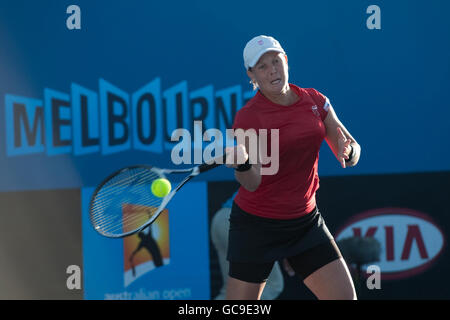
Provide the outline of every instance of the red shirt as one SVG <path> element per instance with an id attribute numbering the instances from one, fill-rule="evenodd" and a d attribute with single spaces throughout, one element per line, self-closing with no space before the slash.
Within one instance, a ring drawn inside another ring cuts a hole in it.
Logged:
<path id="1" fill-rule="evenodd" d="M 287 106 L 279 105 L 272 102 L 259 92 L 242 108 L 237 113 L 234 120 L 233 129 L 241 128 L 245 130 L 252 128 L 256 130 L 267 129 L 268 143 L 268 156 L 272 157 L 271 150 L 270 129 L 279 129 L 279 168 L 277 173 L 273 175 L 262 175 L 261 183 L 256 191 L 250 192 L 241 186 L 235 198 L 236 204 L 246 212 L 263 217 L 278 219 L 290 219 L 300 217 L 314 210 L 316 204 L 315 193 L 319 186 L 318 167 L 319 149 L 326 135 L 326 130 L 323 122 L 328 113 L 330 104 L 327 98 L 316 90 L 311 88 L 300 88 L 290 83 L 290 88 L 299 96 L 299 100 L 294 104 Z M 270 167 L 270 163 L 262 166 Z"/>

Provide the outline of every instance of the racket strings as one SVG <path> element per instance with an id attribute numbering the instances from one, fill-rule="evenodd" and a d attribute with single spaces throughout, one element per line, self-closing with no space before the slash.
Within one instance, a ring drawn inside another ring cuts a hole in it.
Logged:
<path id="1" fill-rule="evenodd" d="M 160 202 L 154 202 L 155 208 L 150 209 L 140 210 L 131 214 L 124 218 L 118 215 L 106 217 L 103 220 L 101 224 L 102 229 L 109 232 L 114 233 L 118 231 L 130 229 L 135 229 L 136 223 L 142 221 L 144 221 L 138 225 L 142 225 L 150 219 L 158 209 L 155 205 L 159 206 Z"/>
<path id="2" fill-rule="evenodd" d="M 105 215 L 104 212 L 105 208 L 109 207 L 115 201 L 117 201 L 113 194 L 104 194 L 96 200 L 97 202 L 93 209 L 93 217 L 95 221 L 99 223 L 120 217 L 119 215 Z M 154 207 L 159 205 L 161 201 L 158 199 L 153 199 L 153 201 L 147 201 L 145 197 L 141 197 L 145 204 Z M 118 196 L 126 190 L 117 189 L 116 192 Z M 131 199 L 127 203 L 126 199 L 122 199 L 122 204 L 128 203 L 132 203 Z M 107 200 L 103 199 L 106 198 Z"/>
<path id="3" fill-rule="evenodd" d="M 93 207 L 93 218 L 100 217 L 100 219 L 96 219 L 94 220 L 100 222 L 103 220 L 108 220 L 108 218 L 117 218 L 119 215 L 105 215 L 104 213 L 106 208 L 110 207 L 115 202 L 117 202 L 117 198 L 114 196 L 118 196 L 125 191 L 126 187 L 130 185 L 132 176 L 127 176 L 123 179 L 114 179 L 110 181 L 101 188 L 96 195 Z"/>
<path id="4" fill-rule="evenodd" d="M 140 201 L 144 200 L 144 204 L 154 206 L 161 202 L 159 200 L 154 198 L 152 202 L 145 199 L 150 197 L 142 197 L 143 194 L 150 194 L 150 192 L 142 193 L 142 188 L 148 180 L 154 180 L 156 175 L 149 175 L 147 174 L 143 177 L 135 176 L 133 181 L 133 176 L 128 176 L 123 179 L 117 179 L 113 180 L 102 188 L 98 193 L 95 204 L 93 208 L 93 214 L 94 220 L 99 222 L 106 221 L 118 220 L 122 221 L 122 205 L 126 203 L 133 203 L 133 199 L 130 198 L 129 201 L 120 196 L 126 191 L 134 193 L 130 189 L 132 185 L 140 191 L 138 193 L 134 192 L 136 194 L 140 197 Z M 113 214 L 105 214 L 105 210 L 106 208 L 120 209 L 120 212 L 116 212 Z"/>
<path id="5" fill-rule="evenodd" d="M 146 168 L 130 168 L 121 172 L 110 180 L 98 190 L 96 195 L 93 200 L 91 210 L 92 211 L 91 218 L 96 228 L 106 233 L 113 234 L 120 234 L 133 229 L 137 229 L 149 220 L 156 212 L 161 204 L 163 198 L 158 198 L 151 193 L 151 183 L 156 179 L 161 178 L 158 174 Z M 130 207 L 127 211 L 125 205 L 130 205 L 135 207 Z"/>
<path id="6" fill-rule="evenodd" d="M 160 203 L 160 200 L 154 201 L 149 201 L 150 197 L 141 197 L 140 202 L 144 202 L 148 206 L 154 207 L 150 209 L 138 209 L 133 212 L 126 215 L 122 214 L 124 209 L 123 204 L 121 204 L 115 205 L 115 214 L 104 215 L 101 219 L 96 219 L 97 225 L 105 231 L 112 233 L 121 232 L 126 230 L 138 226 L 135 224 L 139 222 L 139 226 L 148 221 L 157 209 Z M 133 201 L 127 201 L 125 198 L 124 204 L 131 203 Z M 109 206 L 109 213 L 113 209 Z"/>
<path id="7" fill-rule="evenodd" d="M 104 197 L 99 197 L 98 202 L 100 205 L 93 209 L 93 216 L 95 217 L 99 216 L 101 218 L 95 220 L 99 222 L 111 220 L 111 218 L 116 218 L 121 216 L 115 215 L 107 216 L 109 215 L 104 215 L 102 210 L 106 207 L 111 206 L 111 203 L 117 202 L 117 198 L 116 198 L 111 194 L 106 194 L 102 196 Z M 160 204 L 161 200 L 154 198 L 152 202 L 152 197 L 146 197 L 141 195 L 141 200 L 148 206 L 154 207 Z M 132 203 L 133 198 L 128 201 L 127 202 L 125 198 L 121 198 L 121 205 L 128 203 Z M 117 189 L 116 192 L 118 196 L 127 190 Z M 106 202 L 103 198 L 107 198 Z M 150 201 L 146 200 L 150 198 Z M 117 204 L 114 205 L 118 206 Z"/>

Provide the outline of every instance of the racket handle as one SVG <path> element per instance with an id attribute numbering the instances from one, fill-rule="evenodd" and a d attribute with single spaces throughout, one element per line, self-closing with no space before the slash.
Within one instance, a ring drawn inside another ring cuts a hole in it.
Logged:
<path id="1" fill-rule="evenodd" d="M 198 168 L 199 169 L 199 173 L 202 173 L 217 167 L 222 165 L 225 164 L 226 158 L 226 154 L 224 153 L 223 155 L 218 157 L 214 158 L 212 162 L 208 163 L 201 164 Z"/>

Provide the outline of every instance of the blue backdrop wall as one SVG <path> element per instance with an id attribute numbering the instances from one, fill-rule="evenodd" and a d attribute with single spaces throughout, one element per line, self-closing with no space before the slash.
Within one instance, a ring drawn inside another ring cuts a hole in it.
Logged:
<path id="1" fill-rule="evenodd" d="M 364 148 L 363 158 L 358 168 L 342 171 L 327 150 L 323 150 L 320 172 L 324 175 L 449 170 L 449 157 L 447 120 L 449 112 L 446 90 L 449 86 L 449 27 L 445 17 L 450 5 L 445 1 L 377 1 L 381 11 L 381 30 L 369 30 L 366 26 L 368 1 L 315 1 L 302 1 L 277 5 L 265 1 L 231 2 L 205 1 L 173 2 L 133 1 L 121 2 L 83 1 L 77 2 L 81 10 L 81 30 L 69 30 L 66 25 L 68 1 L 5 1 L 1 3 L 0 17 L 1 29 L 0 84 L 2 109 L 8 112 L 1 112 L 1 168 L 10 168 L 2 173 L 1 190 L 13 189 L 75 187 L 96 182 L 113 168 L 137 162 L 167 163 L 169 152 L 155 139 L 141 151 L 133 142 L 132 132 L 136 129 L 130 121 L 128 127 L 130 133 L 114 151 L 98 127 L 91 129 L 90 137 L 96 139 L 86 154 L 76 154 L 75 140 L 82 134 L 69 107 L 59 106 L 60 115 L 47 119 L 51 112 L 50 100 L 60 94 L 65 102 L 75 98 L 73 85 L 79 85 L 93 95 L 92 101 L 111 86 L 125 98 L 130 109 L 133 94 L 156 79 L 160 82 L 153 90 L 162 98 L 170 99 L 182 92 L 181 114 L 177 113 L 176 101 L 169 101 L 167 135 L 175 128 L 174 120 L 184 116 L 183 124 L 187 124 L 192 93 L 208 98 L 208 112 L 213 115 L 209 124 L 222 129 L 232 121 L 232 103 L 238 108 L 242 106 L 245 94 L 251 90 L 243 67 L 242 50 L 247 40 L 258 34 L 268 34 L 278 38 L 289 55 L 290 81 L 304 87 L 314 87 L 328 96 L 341 119 Z M 38 106 L 46 110 L 44 123 L 37 121 L 36 142 L 26 140 L 18 147 L 7 148 L 24 128 L 24 121 L 13 122 L 19 111 L 11 106 L 20 97 L 31 99 L 27 104 L 28 123 L 31 128 Z M 102 125 L 108 122 L 91 101 L 89 121 L 101 120 Z M 224 169 L 206 178 L 229 179 L 231 174 Z M 166 126 L 157 119 L 155 123 L 158 139 Z M 215 102 L 218 97 L 224 101 L 226 113 L 219 109 Z M 59 134 L 63 147 L 51 135 L 52 131 Z M 122 137 L 120 124 L 116 130 L 117 139 Z M 49 135 L 41 144 L 39 134 Z M 227 103 L 234 94 L 237 99 Z"/>

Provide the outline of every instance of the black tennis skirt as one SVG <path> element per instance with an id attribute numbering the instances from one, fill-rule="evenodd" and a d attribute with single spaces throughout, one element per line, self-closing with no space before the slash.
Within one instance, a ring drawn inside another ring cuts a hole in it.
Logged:
<path id="1" fill-rule="evenodd" d="M 229 220 L 230 222 L 229 237 L 227 259 L 232 262 L 244 262 L 261 263 L 270 262 L 297 255 L 307 250 L 323 243 L 333 240 L 333 237 L 329 231 L 317 207 L 313 212 L 299 218 L 285 220 L 265 218 L 261 217 L 245 212 L 233 201 L 232 209 Z"/>

